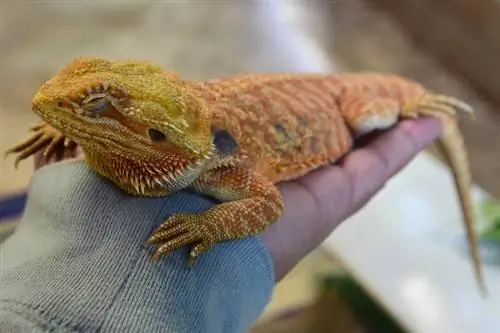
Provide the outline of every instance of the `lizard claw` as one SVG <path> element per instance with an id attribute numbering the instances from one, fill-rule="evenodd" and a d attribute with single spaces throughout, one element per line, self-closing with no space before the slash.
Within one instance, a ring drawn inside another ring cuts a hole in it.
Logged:
<path id="1" fill-rule="evenodd" d="M 187 264 L 190 268 L 199 256 L 207 251 L 215 244 L 215 240 L 209 226 L 208 219 L 206 219 L 204 214 L 176 214 L 160 225 L 151 235 L 147 241 L 148 244 L 156 247 L 150 259 L 154 260 L 158 259 L 161 255 L 168 253 L 181 247 L 186 245 L 193 244 L 188 256 Z"/>
<path id="2" fill-rule="evenodd" d="M 408 103 L 402 107 L 402 115 L 408 118 L 415 118 L 419 115 L 423 115 L 432 116 L 442 114 L 455 117 L 459 111 L 469 114 L 471 118 L 475 117 L 474 109 L 469 105 L 455 98 L 437 94 L 426 94 L 421 97 Z"/>
<path id="3" fill-rule="evenodd" d="M 40 151 L 42 152 L 42 156 L 48 159 L 54 156 L 62 153 L 66 149 L 72 149 L 76 147 L 76 143 L 69 139 L 46 123 L 40 123 L 31 127 L 28 131 L 32 132 L 31 136 L 23 141 L 7 150 L 4 155 L 4 158 L 13 153 L 18 153 L 14 163 L 15 167 L 17 168 L 20 162 Z"/>

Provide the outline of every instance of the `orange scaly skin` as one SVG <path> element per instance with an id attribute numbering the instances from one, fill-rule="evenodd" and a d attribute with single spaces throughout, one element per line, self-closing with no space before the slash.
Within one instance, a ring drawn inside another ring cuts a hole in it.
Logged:
<path id="1" fill-rule="evenodd" d="M 56 76 L 40 87 L 33 100 L 33 110 L 46 122 L 33 129 L 34 135 L 7 152 L 19 154 L 16 163 L 42 149 L 47 156 L 70 144 L 80 144 L 86 160 L 95 171 L 111 180 L 124 191 L 132 195 L 161 196 L 189 187 L 223 202 L 200 214 L 178 214 L 171 216 L 152 233 L 147 242 L 155 247 L 154 258 L 185 245 L 192 244 L 188 262 L 192 262 L 218 242 L 240 238 L 259 233 L 279 218 L 283 210 L 283 202 L 280 192 L 274 184 L 299 177 L 318 167 L 336 161 L 352 149 L 354 137 L 394 126 L 400 119 L 433 116 L 442 119 L 444 131 L 440 141 L 454 173 L 470 244 L 470 251 L 479 285 L 485 290 L 473 226 L 475 215 L 469 187 L 471 182 L 467 156 L 455 118 L 456 110 L 473 112 L 469 106 L 453 98 L 435 94 L 416 83 L 394 75 L 369 73 L 329 75 L 309 74 L 253 74 L 203 81 L 189 81 L 154 64 L 144 61 L 82 57 L 69 62 Z"/>

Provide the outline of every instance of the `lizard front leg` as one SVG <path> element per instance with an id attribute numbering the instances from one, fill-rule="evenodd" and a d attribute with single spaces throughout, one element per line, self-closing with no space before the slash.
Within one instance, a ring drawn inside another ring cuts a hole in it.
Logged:
<path id="1" fill-rule="evenodd" d="M 283 199 L 277 187 L 267 179 L 252 171 L 235 167 L 227 166 L 205 172 L 194 184 L 195 189 L 201 193 L 214 197 L 224 202 L 202 213 L 194 214 L 188 214 L 182 213 L 171 216 L 154 231 L 147 242 L 157 247 L 151 258 L 156 259 L 161 255 L 188 244 L 193 244 L 189 254 L 188 264 L 193 264 L 197 257 L 210 249 L 215 243 L 227 240 L 237 239 L 256 234 L 263 230 L 278 219 L 283 210 Z"/>
<path id="2" fill-rule="evenodd" d="M 22 142 L 12 147 L 5 152 L 5 156 L 14 153 L 19 153 L 15 160 L 15 168 L 23 160 L 43 149 L 43 157 L 48 159 L 54 155 L 63 155 L 64 150 L 76 148 L 76 143 L 72 141 L 48 124 L 42 122 L 29 128 L 32 135 Z"/>

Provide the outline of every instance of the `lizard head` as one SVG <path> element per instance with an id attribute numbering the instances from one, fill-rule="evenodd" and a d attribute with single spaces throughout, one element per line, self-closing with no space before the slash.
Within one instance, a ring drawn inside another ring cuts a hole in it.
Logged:
<path id="1" fill-rule="evenodd" d="M 115 61 L 96 57 L 79 57 L 67 63 L 58 74 L 41 86 L 33 98 L 33 110 L 45 121 L 81 146 L 89 163 L 96 171 L 112 180 L 129 193 L 152 195 L 171 192 L 189 185 L 206 166 L 211 159 L 215 149 L 208 105 L 186 81 L 154 64 L 146 61 L 126 60 Z"/>

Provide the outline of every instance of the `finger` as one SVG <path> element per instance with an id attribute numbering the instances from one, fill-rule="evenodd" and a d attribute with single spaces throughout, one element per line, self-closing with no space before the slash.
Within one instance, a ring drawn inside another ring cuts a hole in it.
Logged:
<path id="1" fill-rule="evenodd" d="M 262 237 L 275 263 L 280 263 L 275 268 L 277 282 L 304 256 L 318 245 L 341 221 L 344 208 L 349 201 L 350 186 L 345 173 L 342 169 L 336 166 L 329 166 L 313 172 L 300 179 L 304 181 L 289 182 L 280 184 L 279 187 L 283 197 L 285 210 L 277 222 L 273 224 L 262 233 Z"/>
<path id="2" fill-rule="evenodd" d="M 378 137 L 384 133 L 383 131 L 374 131 L 366 134 L 362 136 L 355 138 L 352 150 L 353 150 L 365 147 L 367 145 L 378 138 Z"/>
<path id="3" fill-rule="evenodd" d="M 312 197 L 313 204 L 302 198 L 301 201 L 292 199 L 288 209 L 294 214 L 301 214 L 308 211 L 306 204 L 313 206 L 318 216 L 319 232 L 335 228 L 335 221 L 341 220 L 366 203 L 398 170 L 409 162 L 420 150 L 439 136 L 440 130 L 439 122 L 432 119 L 420 119 L 402 122 L 400 125 L 389 131 L 377 135 L 373 141 L 347 155 L 339 166 L 326 166 L 297 180 L 298 184 Z M 283 189 L 284 197 L 288 195 L 286 185 Z"/>
<path id="4" fill-rule="evenodd" d="M 348 176 L 352 185 L 352 199 L 351 206 L 348 213 L 358 209 L 363 205 L 379 190 L 383 187 L 387 180 L 396 174 L 399 170 L 405 166 L 426 146 L 439 137 L 440 131 L 440 125 L 438 120 L 428 118 L 422 119 L 405 121 L 393 129 L 380 135 L 377 139 L 368 144 L 364 147 L 354 151 L 343 160 L 342 165 Z"/>
<path id="5" fill-rule="evenodd" d="M 441 132 L 441 128 L 439 120 L 432 118 L 423 118 L 415 120 L 407 120 L 403 121 L 397 126 L 393 130 L 385 132 L 377 136 L 377 138 L 369 142 L 363 147 L 359 151 L 365 150 L 376 155 L 386 164 L 388 172 L 392 174 L 398 171 L 404 166 L 419 152 L 438 138 Z"/>

